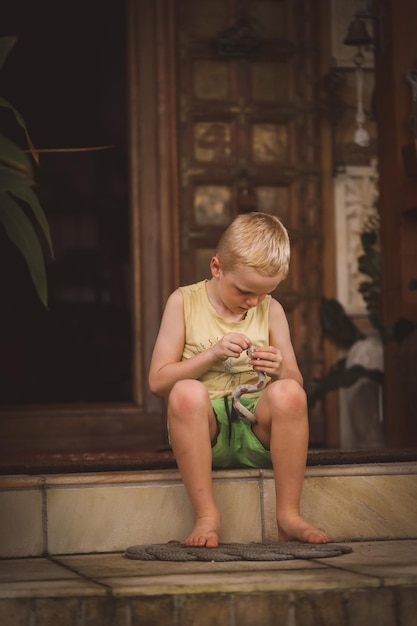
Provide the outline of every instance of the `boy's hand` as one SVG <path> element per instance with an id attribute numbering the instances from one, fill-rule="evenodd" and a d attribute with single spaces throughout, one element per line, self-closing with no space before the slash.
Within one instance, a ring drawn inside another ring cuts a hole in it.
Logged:
<path id="1" fill-rule="evenodd" d="M 279 378 L 282 376 L 283 364 L 283 358 L 280 350 L 273 346 L 258 347 L 253 351 L 251 360 L 249 362 L 255 371 L 260 371 L 264 372 L 269 376 L 273 378 Z"/>
<path id="2" fill-rule="evenodd" d="M 219 361 L 224 361 L 228 358 L 233 357 L 235 358 L 239 357 L 241 353 L 249 348 L 251 344 L 251 342 L 249 338 L 243 334 L 230 332 L 223 336 L 212 348 L 216 356 Z"/>

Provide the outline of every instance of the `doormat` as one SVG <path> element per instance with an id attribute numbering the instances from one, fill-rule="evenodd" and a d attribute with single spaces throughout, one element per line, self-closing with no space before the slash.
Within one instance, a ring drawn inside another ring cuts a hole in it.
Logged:
<path id="1" fill-rule="evenodd" d="M 325 544 L 314 544 L 298 542 L 263 543 L 220 543 L 217 548 L 211 548 L 190 546 L 177 542 L 170 542 L 162 544 L 136 545 L 128 548 L 124 554 L 126 558 L 139 560 L 180 561 L 197 561 L 216 562 L 239 561 L 282 561 L 296 559 L 312 559 L 333 557 L 353 552 L 351 547 L 329 543 Z"/>

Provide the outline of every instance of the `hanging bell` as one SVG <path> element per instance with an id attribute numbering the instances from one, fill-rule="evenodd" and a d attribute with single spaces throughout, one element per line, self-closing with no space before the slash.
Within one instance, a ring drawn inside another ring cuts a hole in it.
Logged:
<path id="1" fill-rule="evenodd" d="M 367 46 L 372 45 L 373 41 L 368 32 L 364 20 L 362 19 L 356 14 L 354 18 L 350 23 L 346 37 L 343 41 L 344 45 L 358 47 L 363 46 Z"/>

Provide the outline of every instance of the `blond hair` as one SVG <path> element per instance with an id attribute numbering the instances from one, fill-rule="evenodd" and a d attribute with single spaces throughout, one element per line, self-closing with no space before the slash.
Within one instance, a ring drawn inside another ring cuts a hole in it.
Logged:
<path id="1" fill-rule="evenodd" d="M 288 233 L 280 219 L 272 215 L 259 212 L 252 212 L 240 215 L 232 222 L 220 238 L 216 251 L 216 255 L 221 263 L 224 272 L 232 271 L 237 265 L 252 269 L 262 275 L 270 277 L 277 276 L 282 280 L 288 275 L 290 256 L 290 243 Z"/>

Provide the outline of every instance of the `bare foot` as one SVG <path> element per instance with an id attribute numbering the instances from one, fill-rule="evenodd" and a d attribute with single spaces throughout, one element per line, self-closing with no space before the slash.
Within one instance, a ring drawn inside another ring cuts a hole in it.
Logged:
<path id="1" fill-rule="evenodd" d="M 210 517 L 207 516 L 196 519 L 195 525 L 192 531 L 185 541 L 185 545 L 212 548 L 218 547 L 219 542 L 220 522 Z"/>
<path id="2" fill-rule="evenodd" d="M 301 516 L 297 515 L 282 521 L 281 518 L 278 524 L 278 533 L 279 541 L 283 542 L 295 540 L 308 543 L 317 544 L 327 543 L 332 540 L 330 535 L 325 531 L 316 527 L 305 520 Z"/>

